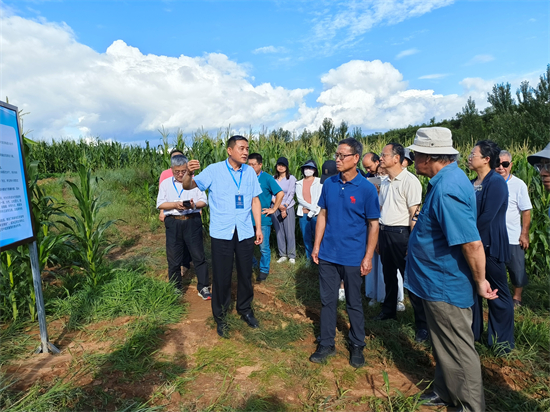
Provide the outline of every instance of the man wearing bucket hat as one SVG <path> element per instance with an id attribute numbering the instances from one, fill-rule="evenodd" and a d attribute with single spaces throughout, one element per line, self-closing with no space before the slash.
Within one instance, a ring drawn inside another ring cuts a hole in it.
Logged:
<path id="1" fill-rule="evenodd" d="M 536 153 L 527 157 L 528 162 L 535 167 L 535 168 L 540 174 L 542 182 L 546 190 L 550 192 L 550 142 L 543 150 Z M 549 210 L 549 217 L 550 215 L 550 208 Z"/>
<path id="2" fill-rule="evenodd" d="M 409 240 L 407 262 L 405 273 L 405 287 L 422 299 L 426 315 L 436 363 L 433 391 L 420 396 L 427 406 L 459 406 L 465 411 L 484 411 L 485 407 L 480 361 L 474 346 L 474 336 L 471 328 L 472 320 L 471 306 L 474 302 L 474 288 L 480 296 L 491 300 L 497 298 L 497 290 L 492 291 L 485 277 L 485 255 L 476 224 L 476 200 L 473 188 L 465 173 L 457 167 L 458 151 L 452 147 L 452 135 L 450 129 L 439 127 L 418 129 L 414 142 L 408 149 L 415 151 L 415 168 L 417 173 L 430 178 L 425 201 Z"/>

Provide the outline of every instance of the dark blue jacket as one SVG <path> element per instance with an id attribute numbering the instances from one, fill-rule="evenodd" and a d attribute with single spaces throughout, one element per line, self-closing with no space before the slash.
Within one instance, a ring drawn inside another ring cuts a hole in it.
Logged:
<path id="1" fill-rule="evenodd" d="M 506 224 L 506 215 L 508 203 L 508 188 L 504 179 L 492 169 L 483 180 L 480 191 L 476 193 L 477 219 L 477 227 L 484 247 L 487 255 L 496 258 L 501 262 L 507 262 L 509 259 L 509 242 Z"/>

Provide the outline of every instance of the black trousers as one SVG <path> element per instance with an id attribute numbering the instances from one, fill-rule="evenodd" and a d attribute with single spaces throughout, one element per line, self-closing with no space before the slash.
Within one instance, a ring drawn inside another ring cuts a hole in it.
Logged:
<path id="1" fill-rule="evenodd" d="M 236 265 L 238 285 L 237 286 L 237 297 L 236 308 L 238 313 L 242 315 L 252 313 L 251 304 L 253 297 L 252 274 L 252 261 L 254 245 L 254 237 L 239 241 L 236 229 L 232 240 L 225 240 L 213 238 L 211 240 L 212 264 L 213 268 L 212 297 L 212 310 L 214 319 L 218 323 L 223 322 L 224 317 L 228 313 L 231 302 L 231 284 L 234 259 Z"/>
<path id="2" fill-rule="evenodd" d="M 499 262 L 496 258 L 486 255 L 486 277 L 492 289 L 498 289 L 498 298 L 493 300 L 487 300 L 489 312 L 488 319 L 488 340 L 489 346 L 496 344 L 502 345 L 501 347 L 506 353 L 515 347 L 514 336 L 514 307 L 512 297 L 509 290 L 505 264 L 504 262 Z M 473 316 L 472 325 L 475 340 L 479 342 L 483 329 L 483 298 L 476 294 L 472 311 Z"/>
<path id="3" fill-rule="evenodd" d="M 398 284 L 397 271 L 399 270 L 404 277 L 409 236 L 409 230 L 407 229 L 400 232 L 401 233 L 387 230 L 380 230 L 379 235 L 379 248 L 384 278 L 386 295 L 382 308 L 382 313 L 392 316 L 396 316 L 398 289 Z M 428 329 L 426 317 L 422 301 L 419 297 L 412 292 L 408 291 L 410 301 L 414 311 L 416 329 Z"/>
<path id="4" fill-rule="evenodd" d="M 181 266 L 189 267 L 189 256 L 194 262 L 197 279 L 197 289 L 200 291 L 205 287 L 210 285 L 208 274 L 208 269 L 204 251 L 203 240 L 203 228 L 200 214 L 197 213 L 197 217 L 186 220 L 178 220 L 171 216 L 166 216 L 164 221 L 166 232 L 166 252 L 168 264 L 168 279 L 175 283 L 176 287 L 181 290 L 183 287 L 181 272 Z"/>
<path id="5" fill-rule="evenodd" d="M 350 322 L 349 341 L 354 344 L 363 347 L 365 346 L 365 338 L 364 315 L 362 303 L 362 279 L 359 266 L 345 266 L 336 264 L 319 259 L 319 272 L 320 294 L 322 306 L 320 326 L 321 331 L 319 343 L 324 346 L 333 346 L 335 342 L 338 297 L 341 281 L 344 281 L 346 300 L 346 308 Z"/>

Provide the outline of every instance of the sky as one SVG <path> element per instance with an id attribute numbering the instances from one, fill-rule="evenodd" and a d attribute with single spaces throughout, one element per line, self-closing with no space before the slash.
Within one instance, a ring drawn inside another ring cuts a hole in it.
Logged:
<path id="1" fill-rule="evenodd" d="M 64 0 L 0 0 L 0 101 L 6 98 L 24 112 L 23 127 L 31 139 L 42 140 L 96 137 L 134 144 L 158 141 L 160 128 L 173 133 L 180 129 L 186 137 L 201 129 L 215 134 L 230 127 L 235 133 L 283 128 L 297 133 L 318 128 L 325 117 L 369 133 L 455 117 L 471 95 L 479 109 L 487 107 L 487 94 L 495 84 L 510 82 L 514 91 L 524 79 L 535 87 L 550 61 L 549 1 L 394 0 L 332 1 L 287 0 L 121 1 Z"/>

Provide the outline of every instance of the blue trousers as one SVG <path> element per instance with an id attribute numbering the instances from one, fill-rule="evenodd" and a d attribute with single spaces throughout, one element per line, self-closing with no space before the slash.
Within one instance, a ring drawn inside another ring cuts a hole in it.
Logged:
<path id="1" fill-rule="evenodd" d="M 304 215 L 299 218 L 299 223 L 303 238 L 306 252 L 306 256 L 308 260 L 312 260 L 311 255 L 313 247 L 315 236 L 315 229 L 317 220 L 317 216 L 310 218 L 306 216 L 308 215 Z"/>
<path id="2" fill-rule="evenodd" d="M 324 346 L 333 346 L 335 343 L 338 297 L 341 280 L 345 281 L 344 282 L 346 301 L 346 310 L 348 314 L 350 323 L 349 341 L 354 344 L 363 347 L 365 346 L 365 339 L 364 316 L 362 304 L 362 290 L 361 292 L 362 279 L 359 266 L 345 266 L 336 264 L 319 259 L 319 272 L 320 294 L 322 305 L 320 327 L 321 331 L 319 343 Z"/>
<path id="3" fill-rule="evenodd" d="M 515 347 L 514 334 L 514 307 L 512 298 L 509 290 L 505 263 L 497 261 L 494 257 L 486 256 L 486 277 L 492 289 L 498 289 L 498 298 L 496 299 L 487 301 L 489 310 L 488 321 L 488 341 L 489 347 L 499 343 L 505 352 L 508 352 Z M 472 311 L 473 316 L 472 329 L 476 342 L 480 339 L 483 329 L 483 298 L 479 296 L 475 296 Z"/>
<path id="4" fill-rule="evenodd" d="M 259 264 L 259 269 L 261 273 L 269 274 L 271 258 L 271 253 L 269 239 L 271 231 L 271 225 L 262 225 L 261 228 L 263 236 L 263 243 L 259 246 L 260 250 L 261 256 Z M 258 265 L 258 262 L 254 256 L 253 259 L 253 266 Z"/>

